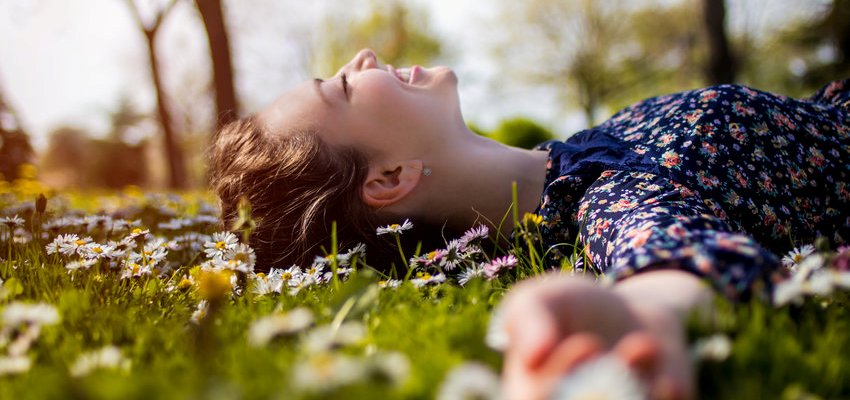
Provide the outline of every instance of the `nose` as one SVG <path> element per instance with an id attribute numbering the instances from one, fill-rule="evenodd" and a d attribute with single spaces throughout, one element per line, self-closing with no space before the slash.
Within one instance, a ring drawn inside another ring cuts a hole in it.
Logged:
<path id="1" fill-rule="evenodd" d="M 374 51 L 370 49 L 363 49 L 355 56 L 355 60 L 354 64 L 356 69 L 361 70 L 365 69 L 376 68 L 380 65 L 378 65 L 377 57 Z"/>

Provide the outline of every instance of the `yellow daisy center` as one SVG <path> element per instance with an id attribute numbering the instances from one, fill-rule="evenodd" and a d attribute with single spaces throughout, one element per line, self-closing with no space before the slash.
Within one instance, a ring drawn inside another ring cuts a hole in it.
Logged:
<path id="1" fill-rule="evenodd" d="M 182 278 L 178 285 L 178 288 L 182 290 L 191 287 L 192 283 L 188 278 Z"/>
<path id="2" fill-rule="evenodd" d="M 226 247 L 226 243 L 223 241 L 217 241 L 215 245 L 216 249 L 221 250 L 225 248 Z"/>

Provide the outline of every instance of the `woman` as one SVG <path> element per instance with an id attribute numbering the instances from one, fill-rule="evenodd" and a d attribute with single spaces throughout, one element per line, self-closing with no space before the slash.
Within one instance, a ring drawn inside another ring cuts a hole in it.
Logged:
<path id="1" fill-rule="evenodd" d="M 560 278 L 519 284 L 505 302 L 505 318 L 509 341 L 505 364 L 505 390 L 509 398 L 538 398 L 546 396 L 558 376 L 602 352 L 611 351 L 640 373 L 654 398 L 688 398 L 693 396 L 693 381 L 683 344 L 682 317 L 710 303 L 712 291 L 700 282 L 704 278 L 729 297 L 747 296 L 754 285 L 768 286 L 778 266 L 777 253 L 822 235 L 839 245 L 849 238 L 850 196 L 846 167 L 840 161 L 850 154 L 850 92 L 838 81 L 808 100 L 798 101 L 737 86 L 724 86 L 650 99 L 625 109 L 598 127 L 577 134 L 565 142 L 550 142 L 533 151 L 509 147 L 470 132 L 461 115 L 454 72 L 445 67 L 399 69 L 380 64 L 372 50 L 361 51 L 331 79 L 310 81 L 288 92 L 256 115 L 228 125 L 216 136 L 211 151 L 212 182 L 220 198 L 226 227 L 237 219 L 239 199 L 246 198 L 258 223 L 250 238 L 261 266 L 304 264 L 330 245 L 331 223 L 336 220 L 341 243 L 373 238 L 375 226 L 409 218 L 423 225 L 459 231 L 478 221 L 499 221 L 511 205 L 512 183 L 516 183 L 519 213 L 533 212 L 542 216 L 541 232 L 554 266 L 567 254 L 558 244 L 573 243 L 576 235 L 594 267 L 620 280 L 611 291 L 579 280 Z"/>

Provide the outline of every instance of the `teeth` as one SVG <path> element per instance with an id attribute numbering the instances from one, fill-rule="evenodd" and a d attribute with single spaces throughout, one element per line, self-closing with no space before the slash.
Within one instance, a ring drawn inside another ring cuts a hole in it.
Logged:
<path id="1" fill-rule="evenodd" d="M 398 75 L 401 80 L 406 83 L 409 81 L 410 77 L 410 69 L 406 68 L 402 68 L 404 69 L 398 69 L 397 72 Z"/>

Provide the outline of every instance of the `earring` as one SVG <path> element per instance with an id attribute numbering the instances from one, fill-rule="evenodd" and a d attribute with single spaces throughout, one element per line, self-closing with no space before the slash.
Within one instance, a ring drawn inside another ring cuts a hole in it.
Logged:
<path id="1" fill-rule="evenodd" d="M 432 170 L 431 169 L 427 167 L 423 167 L 422 171 L 422 175 L 425 176 L 430 176 L 432 172 Z"/>

